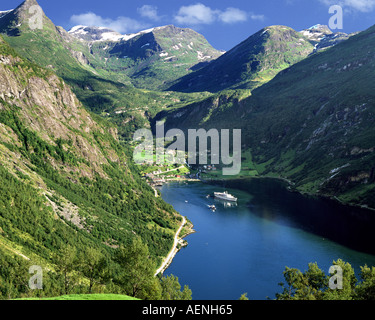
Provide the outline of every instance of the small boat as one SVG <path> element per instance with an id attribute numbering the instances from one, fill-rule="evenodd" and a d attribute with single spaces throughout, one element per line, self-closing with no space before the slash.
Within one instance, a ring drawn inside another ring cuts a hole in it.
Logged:
<path id="1" fill-rule="evenodd" d="M 208 209 L 209 207 L 212 211 L 216 211 L 216 206 L 214 205 L 208 205 Z"/>
<path id="2" fill-rule="evenodd" d="M 230 194 L 226 191 L 224 192 L 215 192 L 214 194 L 216 198 L 224 200 L 229 201 L 237 202 L 237 198 Z"/>

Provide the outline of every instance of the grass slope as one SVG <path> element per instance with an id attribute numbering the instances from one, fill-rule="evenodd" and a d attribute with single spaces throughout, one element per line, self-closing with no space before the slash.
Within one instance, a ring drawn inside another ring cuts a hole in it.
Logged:
<path id="1" fill-rule="evenodd" d="M 79 255 L 85 255 L 89 248 L 94 248 L 109 265 L 116 266 L 114 255 L 118 247 L 128 245 L 137 236 L 148 246 L 151 258 L 157 266 L 172 247 L 174 235 L 181 221 L 180 215 L 160 198 L 155 198 L 153 189 L 140 177 L 138 170 L 132 163 L 129 149 L 119 142 L 115 125 L 86 111 L 68 86 L 50 70 L 43 69 L 29 61 L 22 58 L 0 37 L 0 140 L 0 265 L 0 296 L 17 296 L 26 289 L 22 276 L 28 276 L 27 267 L 34 264 L 42 266 L 50 272 L 51 287 L 44 289 L 47 295 L 60 290 L 53 287 L 57 282 L 53 274 L 56 262 L 56 255 L 68 246 L 73 247 Z M 85 283 L 85 277 L 81 275 L 81 280 Z"/>
<path id="2" fill-rule="evenodd" d="M 31 16 L 29 12 L 30 6 L 38 4 L 35 0 L 28 0 L 0 20 L 0 32 L 8 43 L 23 57 L 36 64 L 52 71 L 65 80 L 72 88 L 74 92 L 85 107 L 94 112 L 109 118 L 119 125 L 121 135 L 129 137 L 135 128 L 147 126 L 148 119 L 161 110 L 173 105 L 182 105 L 208 96 L 208 93 L 182 94 L 167 92 L 158 92 L 134 88 L 127 75 L 120 71 L 124 69 L 124 65 L 111 66 L 111 61 L 106 63 L 101 44 L 91 46 L 87 43 L 79 41 L 70 35 L 60 27 L 56 27 L 50 19 L 43 14 L 43 29 L 30 29 L 28 22 Z M 112 59 L 117 59 L 115 54 Z"/>
<path id="3" fill-rule="evenodd" d="M 202 66 L 219 57 L 222 53 L 211 46 L 203 36 L 192 30 L 187 28 L 178 28 L 172 25 L 156 28 L 151 32 L 141 34 L 129 40 L 117 42 L 107 41 L 89 43 L 91 54 L 87 55 L 88 59 L 97 72 L 107 72 L 113 75 L 111 79 L 118 79 L 119 75 L 126 75 L 137 88 L 152 90 L 163 90 L 169 87 L 172 82 L 190 73 L 192 69 Z"/>
<path id="4" fill-rule="evenodd" d="M 178 80 L 170 89 L 175 91 L 190 92 L 204 91 L 217 92 L 226 89 L 253 89 L 272 79 L 278 72 L 303 59 L 313 52 L 313 45 L 301 34 L 288 27 L 282 26 L 270 26 L 259 31 L 205 67 Z"/>
<path id="5" fill-rule="evenodd" d="M 252 91 L 251 96 L 243 99 L 228 92 L 221 92 L 216 96 L 180 109 L 161 113 L 157 117 L 168 119 L 168 127 L 194 128 L 200 126 L 207 128 L 242 128 L 243 149 L 251 152 L 252 163 L 264 167 L 259 174 L 285 178 L 294 182 L 297 189 L 303 192 L 319 193 L 335 197 L 347 203 L 368 206 L 374 208 L 375 173 L 375 133 L 373 124 L 375 120 L 375 71 L 375 26 L 356 35 L 325 51 L 311 56 L 279 73 L 273 80 Z"/>

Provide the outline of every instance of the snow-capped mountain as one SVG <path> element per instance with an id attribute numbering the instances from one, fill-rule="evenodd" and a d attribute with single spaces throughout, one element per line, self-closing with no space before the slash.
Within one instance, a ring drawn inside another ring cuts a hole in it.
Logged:
<path id="1" fill-rule="evenodd" d="M 124 35 L 105 27 L 87 26 L 79 25 L 72 28 L 68 33 L 79 39 L 87 41 L 114 41 L 112 42 L 121 41 L 126 41 L 142 34 L 149 33 L 156 29 L 160 29 L 164 27 L 152 28 L 141 31 L 137 33 L 131 34 L 126 34 Z"/>
<path id="2" fill-rule="evenodd" d="M 69 32 L 69 34 L 79 39 L 87 41 L 104 41 L 108 40 L 113 41 L 118 41 L 121 39 L 122 35 L 119 33 L 107 28 L 101 27 L 92 27 L 80 25 L 73 27 Z"/>
<path id="3" fill-rule="evenodd" d="M 90 64 L 94 67 L 110 69 L 111 71 L 123 73 L 132 78 L 134 86 L 153 89 L 164 88 L 177 79 L 191 72 L 191 70 L 200 68 L 222 55 L 222 52 L 213 48 L 202 35 L 188 28 L 179 28 L 172 25 L 167 25 L 143 30 L 136 33 L 123 35 L 107 28 L 99 27 L 76 26 L 70 30 L 69 34 L 87 44 L 90 49 Z"/>
<path id="4" fill-rule="evenodd" d="M 326 49 L 335 45 L 342 41 L 346 40 L 354 34 L 348 34 L 341 32 L 337 32 L 335 33 L 330 30 L 328 26 L 319 24 L 318 24 L 306 29 L 299 32 L 312 42 L 311 43 L 315 45 L 315 51 L 319 51 L 323 49 Z"/>
<path id="5" fill-rule="evenodd" d="M 218 92 L 225 89 L 254 89 L 268 81 L 282 70 L 302 60 L 314 51 L 314 45 L 301 34 L 291 28 L 279 25 L 269 26 L 260 30 L 241 43 L 201 69 L 196 71 L 181 78 L 168 89 L 173 91 L 192 92 L 208 91 L 211 92 Z"/>
<path id="6" fill-rule="evenodd" d="M 13 10 L 0 11 L 0 18 L 1 18 L 12 11 L 14 10 L 12 9 Z"/>
<path id="7" fill-rule="evenodd" d="M 329 28 L 328 26 L 324 25 L 317 24 L 307 29 L 301 31 L 300 33 L 301 33 L 310 40 L 313 41 L 319 42 L 325 37 L 329 35 L 332 35 L 333 33 Z"/>

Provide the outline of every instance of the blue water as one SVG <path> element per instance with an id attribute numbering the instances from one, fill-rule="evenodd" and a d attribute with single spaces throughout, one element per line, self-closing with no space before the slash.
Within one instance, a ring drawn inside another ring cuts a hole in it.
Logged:
<path id="1" fill-rule="evenodd" d="M 173 183 L 165 185 L 161 190 L 163 199 L 193 223 L 196 232 L 186 238 L 189 244 L 178 253 L 169 268 L 165 271 L 165 275 L 173 274 L 178 277 L 182 285 L 188 285 L 193 293 L 193 299 L 198 300 L 224 299 L 236 300 L 244 293 L 248 293 L 248 297 L 253 300 L 274 299 L 277 292 L 281 292 L 281 287 L 277 284 L 284 281 L 283 272 L 286 266 L 306 270 L 309 262 L 317 262 L 319 267 L 327 273 L 333 261 L 340 258 L 349 263 L 359 272 L 359 266 L 368 265 L 375 265 L 375 257 L 371 251 L 372 246 L 371 235 L 367 234 L 368 228 L 375 225 L 372 214 L 359 212 L 326 200 L 308 198 L 289 192 L 281 185 L 273 180 L 261 180 L 257 179 L 251 182 L 234 182 L 230 185 L 211 185 L 200 183 Z M 238 198 L 237 207 L 226 207 L 223 202 L 210 198 L 206 199 L 206 195 L 222 190 L 227 190 Z M 218 210 L 214 213 L 206 206 L 214 203 Z"/>

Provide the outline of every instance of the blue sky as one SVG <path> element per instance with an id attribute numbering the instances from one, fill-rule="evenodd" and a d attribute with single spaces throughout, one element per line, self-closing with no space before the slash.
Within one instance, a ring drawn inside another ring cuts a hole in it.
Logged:
<path id="1" fill-rule="evenodd" d="M 335 30 L 349 33 L 363 30 L 375 24 L 375 0 L 263 0 L 259 1 L 251 0 L 147 0 L 140 1 L 118 0 L 66 0 L 62 1 L 38 0 L 47 15 L 55 24 L 63 27 L 68 30 L 76 24 L 106 26 L 122 33 L 132 33 L 152 27 L 173 24 L 180 27 L 189 27 L 204 35 L 211 44 L 217 49 L 228 50 L 262 28 L 271 25 L 286 25 L 298 31 L 319 23 L 328 25 L 331 15 L 328 11 L 330 6 L 336 4 L 342 6 L 344 13 L 344 25 L 342 30 Z M 1 0 L 0 10 L 12 9 L 18 6 L 22 1 L 18 0 Z"/>

